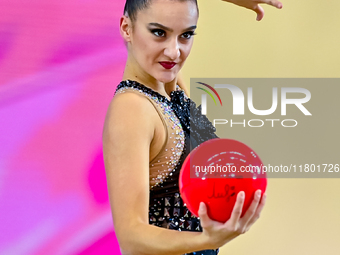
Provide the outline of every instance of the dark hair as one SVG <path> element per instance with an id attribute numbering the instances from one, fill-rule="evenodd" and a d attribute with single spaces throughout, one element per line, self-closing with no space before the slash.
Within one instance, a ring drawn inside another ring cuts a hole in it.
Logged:
<path id="1" fill-rule="evenodd" d="M 133 23 L 136 19 L 138 11 L 148 8 L 151 3 L 152 0 L 126 0 L 125 6 L 124 9 L 124 15 L 128 16 L 131 20 Z M 187 1 L 191 1 L 195 3 L 197 7 L 197 11 L 198 13 L 198 9 L 197 0 L 175 0 L 178 1 L 183 2 Z"/>

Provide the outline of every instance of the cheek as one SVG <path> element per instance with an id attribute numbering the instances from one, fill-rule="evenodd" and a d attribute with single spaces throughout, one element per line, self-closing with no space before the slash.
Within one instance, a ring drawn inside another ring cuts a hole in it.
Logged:
<path id="1" fill-rule="evenodd" d="M 144 62 L 148 62 L 152 61 L 156 58 L 158 57 L 161 52 L 161 44 L 156 42 L 149 37 L 144 35 L 140 35 L 137 37 L 135 37 L 136 47 L 137 48 L 135 52 L 137 53 L 140 60 Z"/>
<path id="2" fill-rule="evenodd" d="M 145 38 L 142 37 L 144 36 L 139 36 L 141 37 L 136 37 L 136 46 L 138 47 L 136 47 L 138 50 L 138 52 L 143 52 L 143 49 L 144 51 L 147 47 L 147 43 L 145 42 Z"/>
<path id="3" fill-rule="evenodd" d="M 191 42 L 184 45 L 183 44 L 182 50 L 182 54 L 181 54 L 183 59 L 186 59 L 189 55 L 191 51 L 193 43 L 192 40 Z"/>

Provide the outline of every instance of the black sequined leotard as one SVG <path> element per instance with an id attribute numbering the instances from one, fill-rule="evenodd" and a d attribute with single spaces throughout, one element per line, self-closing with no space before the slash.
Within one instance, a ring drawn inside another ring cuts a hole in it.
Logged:
<path id="1" fill-rule="evenodd" d="M 115 94 L 129 92 L 138 93 L 146 97 L 155 107 L 164 125 L 167 135 L 167 140 L 159 154 L 150 161 L 150 189 L 149 212 L 149 223 L 157 226 L 180 231 L 202 231 L 199 218 L 195 217 L 187 208 L 180 195 L 178 183 L 179 179 L 179 173 L 182 165 L 189 152 L 203 142 L 213 138 L 217 138 L 215 126 L 203 115 L 201 115 L 201 106 L 197 107 L 195 103 L 190 99 L 177 84 L 176 89 L 170 93 L 170 101 L 164 96 L 148 87 L 135 81 L 127 80 L 121 82 L 116 89 Z M 199 251 L 190 254 L 218 254 L 218 250 L 209 250 Z"/>

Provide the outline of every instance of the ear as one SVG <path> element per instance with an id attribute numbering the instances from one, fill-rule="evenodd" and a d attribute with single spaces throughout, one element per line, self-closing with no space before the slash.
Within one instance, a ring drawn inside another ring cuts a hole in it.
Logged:
<path id="1" fill-rule="evenodd" d="M 128 16 L 123 15 L 120 19 L 120 33 L 124 40 L 127 42 L 131 41 L 131 35 L 132 29 L 131 31 L 132 26 L 130 18 L 126 17 Z"/>

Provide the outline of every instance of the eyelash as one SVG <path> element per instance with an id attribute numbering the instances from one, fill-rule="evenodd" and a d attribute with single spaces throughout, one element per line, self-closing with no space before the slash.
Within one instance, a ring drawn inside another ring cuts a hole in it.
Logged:
<path id="1" fill-rule="evenodd" d="M 164 30 L 160 29 L 155 29 L 151 30 L 151 33 L 158 37 L 163 37 L 166 32 Z M 191 37 L 188 38 L 184 37 L 181 37 L 185 39 L 189 39 L 193 36 L 197 34 L 192 31 L 189 31 L 184 33 L 183 32 L 182 36 L 186 34 L 187 34 Z M 163 34 L 163 36 L 162 36 L 155 34 L 159 32 Z"/>
<path id="2" fill-rule="evenodd" d="M 191 36 L 189 38 L 185 38 L 185 39 L 189 39 L 193 36 L 197 34 L 192 31 L 187 31 L 189 32 L 185 32 L 182 36 L 185 34 L 187 34 Z"/>
<path id="3" fill-rule="evenodd" d="M 155 33 L 160 32 L 164 35 L 165 33 L 165 31 L 160 29 L 153 29 L 152 31 L 151 29 L 151 34 L 152 32 L 155 36 L 160 37 L 162 36 L 160 36 Z"/>

